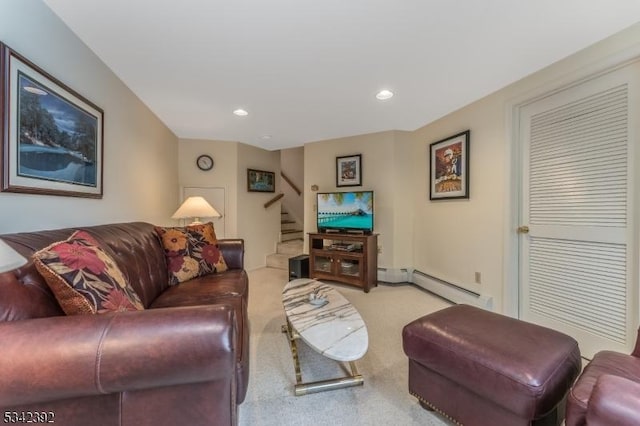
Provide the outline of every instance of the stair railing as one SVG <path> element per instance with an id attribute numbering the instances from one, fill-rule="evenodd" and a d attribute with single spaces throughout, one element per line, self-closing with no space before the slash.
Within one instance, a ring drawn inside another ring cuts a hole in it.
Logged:
<path id="1" fill-rule="evenodd" d="M 284 197 L 284 193 L 279 193 L 281 194 L 278 194 L 264 204 L 264 208 L 266 209 L 279 200 Z"/>
<path id="2" fill-rule="evenodd" d="M 281 171 L 281 176 L 291 187 L 298 195 L 299 196 L 301 195 L 302 191 L 294 184 L 290 178 L 283 173 Z"/>

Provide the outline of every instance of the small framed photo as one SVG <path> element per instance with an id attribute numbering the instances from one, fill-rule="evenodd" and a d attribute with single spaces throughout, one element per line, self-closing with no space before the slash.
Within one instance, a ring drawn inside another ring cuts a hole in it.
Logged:
<path id="1" fill-rule="evenodd" d="M 273 172 L 251 169 L 247 169 L 247 181 L 248 183 L 247 188 L 249 192 L 275 192 L 275 173 Z"/>
<path id="2" fill-rule="evenodd" d="M 336 187 L 361 186 L 362 184 L 362 171 L 361 154 L 355 155 L 336 157 Z"/>
<path id="3" fill-rule="evenodd" d="M 430 144 L 430 199 L 433 200 L 463 198 L 469 198 L 469 152 L 470 130 L 463 132 L 439 141 Z"/>
<path id="4" fill-rule="evenodd" d="M 103 198 L 103 111 L 95 105 L 5 45 L 0 42 L 0 131 L 2 147 L 0 151 L 0 165 L 2 177 L 1 191 L 96 198 Z"/>

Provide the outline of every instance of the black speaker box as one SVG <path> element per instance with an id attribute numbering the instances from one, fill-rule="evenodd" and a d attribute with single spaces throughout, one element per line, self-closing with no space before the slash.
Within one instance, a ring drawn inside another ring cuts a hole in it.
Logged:
<path id="1" fill-rule="evenodd" d="M 300 278 L 309 278 L 309 255 L 298 255 L 300 256 L 293 257 L 289 259 L 289 280 Z"/>

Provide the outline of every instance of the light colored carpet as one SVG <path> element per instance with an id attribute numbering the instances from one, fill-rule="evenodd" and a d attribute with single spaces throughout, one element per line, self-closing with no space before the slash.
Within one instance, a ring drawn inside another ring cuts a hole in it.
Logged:
<path id="1" fill-rule="evenodd" d="M 366 323 L 369 335 L 369 349 L 365 356 L 357 362 L 358 371 L 364 376 L 364 385 L 296 397 L 293 392 L 295 374 L 288 342 L 281 328 L 285 321 L 280 293 L 288 278 L 288 271 L 265 268 L 250 272 L 249 318 L 251 327 L 250 342 L 250 375 L 248 392 L 245 402 L 239 406 L 239 424 L 243 426 L 324 425 L 435 425 L 442 426 L 450 424 L 437 414 L 424 410 L 407 391 L 408 363 L 402 349 L 401 331 L 405 324 L 428 313 L 450 306 L 448 302 L 410 285 L 379 285 L 367 294 L 356 288 L 332 283 L 358 310 Z M 298 339 L 304 381 L 324 380 L 345 374 L 346 368 L 317 354 Z"/>

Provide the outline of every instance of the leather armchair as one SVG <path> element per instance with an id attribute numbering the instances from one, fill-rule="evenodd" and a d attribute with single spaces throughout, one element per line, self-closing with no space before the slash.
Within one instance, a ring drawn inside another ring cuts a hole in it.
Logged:
<path id="1" fill-rule="evenodd" d="M 640 330 L 634 351 L 629 355 L 612 351 L 604 351 L 598 352 L 585 368 L 571 390 L 567 401 L 566 426 L 581 426 L 585 425 L 604 426 L 616 425 L 617 426 L 636 425 L 640 424 Z"/>

